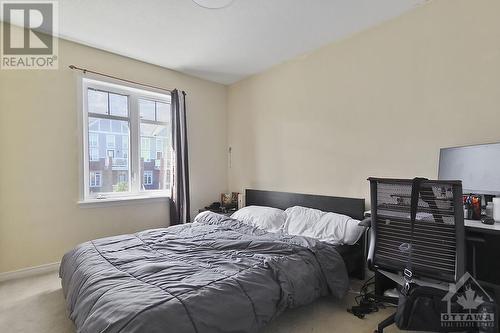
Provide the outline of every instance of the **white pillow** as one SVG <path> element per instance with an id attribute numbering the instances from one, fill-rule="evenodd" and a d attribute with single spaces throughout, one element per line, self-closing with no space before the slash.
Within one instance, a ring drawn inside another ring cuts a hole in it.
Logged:
<path id="1" fill-rule="evenodd" d="M 311 237 L 326 242 L 338 244 L 355 244 L 364 232 L 364 227 L 358 226 L 359 221 L 345 215 L 298 206 L 285 209 L 286 219 L 283 230 L 290 235 L 297 235 Z"/>
<path id="2" fill-rule="evenodd" d="M 270 232 L 276 232 L 282 227 L 285 222 L 285 215 L 284 211 L 276 208 L 261 206 L 247 206 L 233 213 L 231 217 L 238 220 L 250 225 L 263 229 Z"/>

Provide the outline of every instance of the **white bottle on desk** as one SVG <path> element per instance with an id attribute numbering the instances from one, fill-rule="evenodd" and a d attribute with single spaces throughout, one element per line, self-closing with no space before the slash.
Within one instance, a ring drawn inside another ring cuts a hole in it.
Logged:
<path id="1" fill-rule="evenodd" d="M 493 218 L 496 222 L 500 222 L 500 197 L 497 197 L 493 198 Z"/>
<path id="2" fill-rule="evenodd" d="M 493 202 L 488 202 L 486 206 L 486 212 L 485 212 L 487 217 L 493 218 L 493 214 L 494 208 Z"/>

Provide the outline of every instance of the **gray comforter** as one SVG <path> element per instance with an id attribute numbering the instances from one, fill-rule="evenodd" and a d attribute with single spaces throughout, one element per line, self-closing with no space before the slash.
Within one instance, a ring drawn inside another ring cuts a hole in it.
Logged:
<path id="1" fill-rule="evenodd" d="M 348 278 L 344 263 L 334 246 L 303 237 L 295 237 L 262 231 L 221 215 L 209 213 L 196 223 L 144 231 L 136 234 L 105 238 L 84 243 L 67 253 L 62 259 L 60 275 L 70 317 L 74 321 L 79 332 L 163 332 L 181 333 L 186 332 L 256 332 L 288 307 L 295 307 L 309 303 L 319 297 L 330 293 L 336 297 L 342 297 L 348 289 Z"/>

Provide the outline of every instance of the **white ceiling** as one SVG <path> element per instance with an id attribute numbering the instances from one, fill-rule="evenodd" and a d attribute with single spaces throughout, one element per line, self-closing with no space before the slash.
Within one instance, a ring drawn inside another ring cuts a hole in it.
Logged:
<path id="1" fill-rule="evenodd" d="M 235 0 L 231 6 L 216 10 L 199 7 L 192 0 L 59 0 L 60 35 L 67 39 L 220 83 L 229 84 L 248 76 L 262 71 L 272 66 L 399 15 L 427 1 L 425 0 Z"/>

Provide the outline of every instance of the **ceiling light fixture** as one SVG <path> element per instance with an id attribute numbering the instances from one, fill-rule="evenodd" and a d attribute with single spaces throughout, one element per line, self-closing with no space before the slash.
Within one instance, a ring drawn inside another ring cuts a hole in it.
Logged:
<path id="1" fill-rule="evenodd" d="M 209 9 L 221 9 L 229 6 L 235 0 L 193 0 L 196 4 L 204 8 Z"/>

